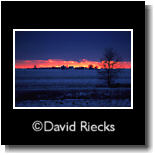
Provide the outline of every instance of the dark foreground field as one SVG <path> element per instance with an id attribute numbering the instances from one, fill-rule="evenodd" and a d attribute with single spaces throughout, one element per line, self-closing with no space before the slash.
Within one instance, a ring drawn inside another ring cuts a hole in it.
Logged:
<path id="1" fill-rule="evenodd" d="M 114 82 L 115 84 L 112 88 L 108 88 L 105 81 L 101 77 L 100 79 L 97 70 L 67 70 L 51 69 L 43 70 L 37 69 L 39 70 L 27 69 L 16 69 L 15 98 L 15 106 L 18 107 L 130 107 L 131 105 L 131 87 L 130 89 L 131 81 L 130 70 L 126 69 L 127 70 L 121 70 L 118 77 Z"/>

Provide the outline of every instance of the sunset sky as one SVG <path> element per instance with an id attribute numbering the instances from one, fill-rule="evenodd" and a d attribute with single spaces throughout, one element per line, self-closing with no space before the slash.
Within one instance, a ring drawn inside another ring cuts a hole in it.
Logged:
<path id="1" fill-rule="evenodd" d="M 95 67 L 101 68 L 100 60 L 103 56 L 104 50 L 106 48 L 114 48 L 122 59 L 115 67 L 118 68 L 130 68 L 131 66 L 130 60 L 131 60 L 131 31 L 15 31 L 15 68 L 33 68 L 35 64 L 38 67 L 59 67 L 63 65 L 67 66 L 82 67 L 88 67 L 91 63 Z"/>

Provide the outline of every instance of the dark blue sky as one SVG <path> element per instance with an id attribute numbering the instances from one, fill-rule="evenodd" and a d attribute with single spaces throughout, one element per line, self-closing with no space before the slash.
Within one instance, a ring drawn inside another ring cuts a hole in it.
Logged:
<path id="1" fill-rule="evenodd" d="M 95 61 L 99 61 L 103 54 L 105 48 L 112 48 L 116 49 L 118 54 L 122 57 L 122 61 L 130 61 L 131 55 L 131 32 L 129 31 L 16 31 L 15 36 L 15 52 L 16 60 L 39 60 L 56 59 L 71 60 L 78 61 L 82 59 L 85 59 Z"/>

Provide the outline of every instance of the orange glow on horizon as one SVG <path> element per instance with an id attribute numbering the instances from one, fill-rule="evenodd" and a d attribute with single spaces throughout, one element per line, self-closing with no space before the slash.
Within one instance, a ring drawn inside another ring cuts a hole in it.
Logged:
<path id="1" fill-rule="evenodd" d="M 89 65 L 93 65 L 93 68 L 95 68 L 95 67 L 99 69 L 102 68 L 104 68 L 102 63 L 100 62 L 95 61 L 91 61 L 84 59 L 83 59 L 80 61 L 76 61 L 70 60 L 72 61 L 67 61 L 59 59 L 49 59 L 47 60 L 16 60 L 15 67 L 16 69 L 27 68 L 34 68 L 34 64 L 35 66 L 36 64 L 37 68 L 55 67 L 59 67 L 63 66 L 63 65 L 67 67 L 72 66 L 75 68 L 76 67 L 87 67 L 88 69 Z M 130 69 L 131 67 L 131 62 L 129 61 L 119 61 L 121 62 L 117 62 L 114 66 L 115 69 L 119 68 L 126 69 Z"/>

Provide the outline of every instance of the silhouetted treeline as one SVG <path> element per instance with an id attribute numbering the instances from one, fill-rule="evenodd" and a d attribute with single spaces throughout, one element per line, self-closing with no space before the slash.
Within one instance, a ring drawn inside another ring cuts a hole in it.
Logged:
<path id="1" fill-rule="evenodd" d="M 54 69 L 67 70 L 97 70 L 98 68 L 97 67 L 93 68 L 92 66 L 86 67 L 77 67 L 71 66 L 67 67 L 63 65 L 64 66 L 58 67 L 43 67 L 37 68 L 35 67 L 30 69 L 36 69 L 34 70 L 39 69 Z M 29 69 L 31 68 L 26 68 Z"/>

